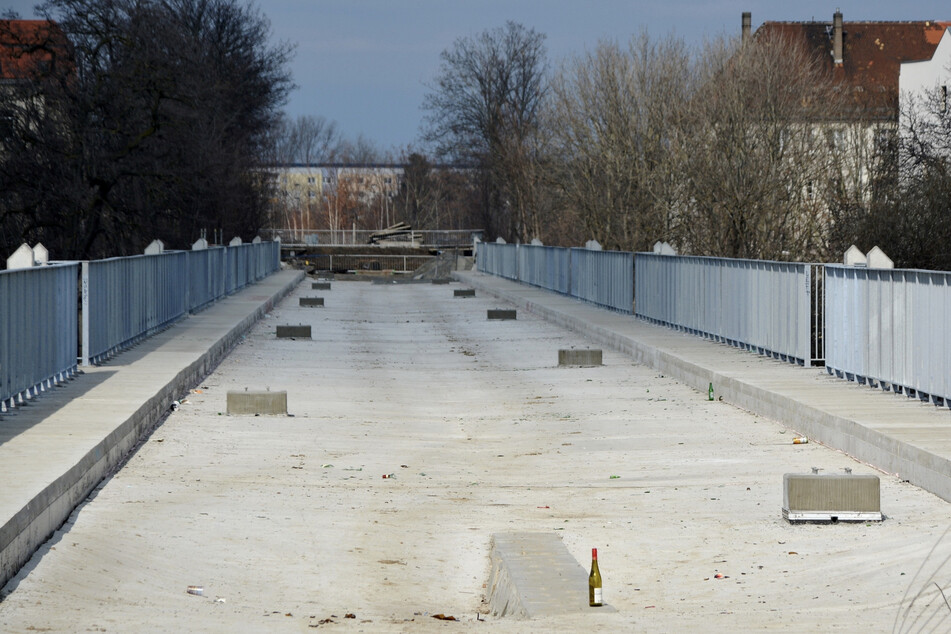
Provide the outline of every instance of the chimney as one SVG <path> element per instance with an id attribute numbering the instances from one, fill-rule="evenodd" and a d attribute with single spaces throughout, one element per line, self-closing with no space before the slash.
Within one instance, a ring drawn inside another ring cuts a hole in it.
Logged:
<path id="1" fill-rule="evenodd" d="M 833 52 L 834 62 L 837 66 L 843 64 L 843 25 L 842 14 L 840 10 L 838 10 L 834 13 L 833 22 Z"/>
<path id="2" fill-rule="evenodd" d="M 744 46 L 749 41 L 751 29 L 751 12 L 742 12 L 742 37 L 741 41 Z"/>

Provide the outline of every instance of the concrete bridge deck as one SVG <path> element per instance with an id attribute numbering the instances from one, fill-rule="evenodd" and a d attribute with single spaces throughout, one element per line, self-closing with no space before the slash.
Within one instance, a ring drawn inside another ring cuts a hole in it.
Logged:
<path id="1" fill-rule="evenodd" d="M 475 273 L 455 274 L 477 297 L 455 299 L 452 287 L 425 284 L 389 285 L 333 281 L 332 290 L 315 292 L 305 283 L 254 327 L 211 375 L 164 388 L 181 371 L 266 309 L 292 280 L 285 273 L 235 299 L 247 304 L 197 315 L 0 423 L 1 521 L 5 527 L 32 514 L 56 531 L 0 594 L 0 631 L 300 631 L 319 626 L 354 631 L 442 631 L 448 625 L 436 615 L 458 618 L 452 629 L 505 631 L 764 630 L 915 631 L 951 623 L 937 584 L 949 578 L 948 503 L 907 481 L 941 492 L 949 412 L 657 327 L 532 288 Z M 523 621 L 493 616 L 487 604 L 492 535 L 556 533 L 572 556 L 586 568 L 591 547 L 598 547 L 609 612 L 581 610 Z M 790 525 L 780 518 L 782 473 L 808 471 L 813 465 L 827 472 L 878 473 L 882 478 L 882 507 L 888 519 L 880 524 Z M 167 412 L 167 400 L 187 394 L 187 401 L 60 527 L 36 514 L 37 482 L 75 478 L 72 466 L 110 450 L 102 443 L 126 436 L 122 411 Z M 223 417 L 228 389 L 287 389 L 290 417 Z M 603 367 L 557 368 L 557 350 L 604 347 Z M 275 324 L 312 324 L 312 340 L 275 340 Z M 517 321 L 488 321 L 488 309 L 517 308 Z M 328 299 L 322 308 L 300 307 L 297 298 L 319 294 Z M 706 401 L 710 381 L 723 401 Z M 792 445 L 800 433 L 820 442 Z M 81 413 L 67 425 L 60 418 L 68 411 Z M 202 585 L 201 597 L 185 592 L 189 585 Z"/>

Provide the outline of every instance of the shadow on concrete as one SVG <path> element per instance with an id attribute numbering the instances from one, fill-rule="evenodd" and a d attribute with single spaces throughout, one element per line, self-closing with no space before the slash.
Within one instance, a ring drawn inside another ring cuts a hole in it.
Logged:
<path id="1" fill-rule="evenodd" d="M 35 426 L 67 405 L 74 399 L 82 396 L 100 385 L 117 372 L 117 370 L 101 369 L 97 368 L 92 371 L 82 373 L 48 390 L 25 404 L 0 415 L 0 445 Z"/>

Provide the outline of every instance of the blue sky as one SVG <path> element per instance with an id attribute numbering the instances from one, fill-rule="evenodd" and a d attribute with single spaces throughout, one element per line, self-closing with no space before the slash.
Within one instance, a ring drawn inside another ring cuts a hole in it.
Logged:
<path id="1" fill-rule="evenodd" d="M 302 114 L 321 115 L 336 122 L 344 135 L 353 139 L 360 133 L 383 149 L 401 148 L 416 141 L 422 116 L 420 109 L 427 85 L 439 70 L 439 55 L 458 38 L 501 26 L 510 19 L 545 34 L 551 64 L 592 48 L 602 39 L 625 41 L 643 29 L 657 37 L 673 33 L 698 46 L 705 38 L 739 34 L 742 11 L 751 11 L 754 31 L 765 20 L 830 20 L 837 7 L 846 21 L 951 19 L 951 7 L 945 2 L 925 0 L 908 4 L 884 0 L 838 0 L 833 3 L 805 0 L 795 3 L 784 0 L 678 0 L 656 1 L 630 0 L 257 0 L 257 5 L 271 21 L 275 39 L 294 43 L 297 48 L 292 70 L 297 88 L 286 107 L 291 116 Z M 14 8 L 24 17 L 32 17 L 33 0 L 0 0 L 0 8 Z"/>

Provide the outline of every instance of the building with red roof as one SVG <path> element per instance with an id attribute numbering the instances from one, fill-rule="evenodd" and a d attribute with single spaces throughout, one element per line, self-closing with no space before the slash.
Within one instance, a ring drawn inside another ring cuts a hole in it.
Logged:
<path id="1" fill-rule="evenodd" d="M 842 13 L 837 11 L 831 21 L 785 22 L 767 21 L 760 26 L 753 37 L 768 36 L 779 36 L 791 42 L 803 45 L 806 50 L 814 52 L 819 62 L 844 89 L 849 91 L 852 118 L 868 121 L 897 122 L 899 115 L 899 80 L 902 64 L 931 59 L 951 22 L 930 20 L 890 22 L 880 21 L 844 22 Z M 750 38 L 750 13 L 743 13 L 743 38 Z"/>
<path id="2" fill-rule="evenodd" d="M 48 76 L 69 63 L 69 43 L 64 33 L 56 23 L 46 20 L 0 20 L 0 81 L 6 83 L 20 81 L 33 81 Z"/>

